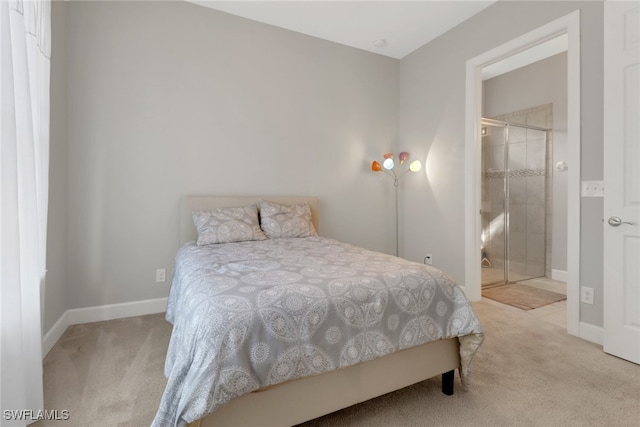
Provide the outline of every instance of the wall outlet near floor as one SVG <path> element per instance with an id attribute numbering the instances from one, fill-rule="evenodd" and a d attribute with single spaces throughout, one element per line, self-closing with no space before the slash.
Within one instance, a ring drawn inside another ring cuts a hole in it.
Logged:
<path id="1" fill-rule="evenodd" d="M 156 283 L 162 283 L 166 282 L 166 269 L 157 269 L 156 272 Z"/>
<path id="2" fill-rule="evenodd" d="M 431 254 L 427 254 L 424 259 L 424 264 L 431 265 L 433 264 L 433 255 Z"/>
<path id="3" fill-rule="evenodd" d="M 583 303 L 590 304 L 594 304 L 594 289 L 590 287 L 586 287 L 585 286 L 581 287 L 581 296 L 580 301 Z"/>

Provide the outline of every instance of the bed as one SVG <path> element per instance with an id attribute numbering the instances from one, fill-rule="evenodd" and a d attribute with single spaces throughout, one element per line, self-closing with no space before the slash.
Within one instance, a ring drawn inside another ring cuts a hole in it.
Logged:
<path id="1" fill-rule="evenodd" d="M 270 207 L 305 206 L 310 211 L 307 220 L 318 231 L 318 199 L 313 197 L 249 197 L 187 196 L 181 201 L 180 228 L 181 248 L 178 252 L 166 317 L 174 325 L 165 367 L 168 382 L 152 426 L 284 426 L 298 424 L 441 374 L 443 393 L 453 394 L 454 370 L 458 369 L 463 388 L 467 388 L 472 358 L 484 339 L 482 329 L 462 290 L 445 274 L 438 269 L 311 234 L 300 237 L 272 234 L 268 237 L 208 245 L 196 229 L 194 212 L 253 206 L 263 207 L 262 226 L 267 232 Z"/>

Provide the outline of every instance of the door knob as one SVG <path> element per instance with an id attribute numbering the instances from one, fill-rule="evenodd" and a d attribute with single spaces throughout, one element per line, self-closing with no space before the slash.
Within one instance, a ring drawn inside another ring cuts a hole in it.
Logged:
<path id="1" fill-rule="evenodd" d="M 613 227 L 617 227 L 623 224 L 634 225 L 634 223 L 630 222 L 623 221 L 618 217 L 613 216 L 608 219 L 608 224 Z"/>

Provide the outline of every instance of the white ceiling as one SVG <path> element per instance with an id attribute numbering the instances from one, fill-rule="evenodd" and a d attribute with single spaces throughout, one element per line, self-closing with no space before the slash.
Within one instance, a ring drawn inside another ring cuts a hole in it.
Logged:
<path id="1" fill-rule="evenodd" d="M 269 1 L 244 1 L 186 0 L 197 4 L 235 15 L 338 43 L 398 59 L 403 57 L 456 26 L 495 2 L 476 0 L 467 1 L 453 0 L 444 1 L 426 0 L 400 1 L 329 1 L 325 0 Z"/>

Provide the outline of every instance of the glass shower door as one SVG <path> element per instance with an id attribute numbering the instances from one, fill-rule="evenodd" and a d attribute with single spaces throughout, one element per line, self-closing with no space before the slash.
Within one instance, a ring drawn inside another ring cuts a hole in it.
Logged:
<path id="1" fill-rule="evenodd" d="M 504 283 L 507 279 L 505 238 L 507 216 L 505 210 L 505 193 L 506 189 L 505 172 L 506 143 L 508 135 L 507 127 L 500 125 L 494 125 L 489 121 L 483 121 L 482 134 L 482 162 L 481 191 L 482 196 L 481 211 L 482 232 L 481 237 L 481 282 L 482 286 Z"/>
<path id="2" fill-rule="evenodd" d="M 547 150 L 547 132 L 542 129 L 494 120 L 483 119 L 482 136 L 482 195 L 481 214 L 482 228 L 481 243 L 482 287 L 519 281 L 545 276 L 545 265 L 547 253 L 546 224 L 547 207 L 546 178 Z"/>
<path id="3" fill-rule="evenodd" d="M 507 215 L 506 254 L 506 281 L 515 282 L 545 275 L 546 237 L 546 131 L 509 123 L 508 130 L 506 186 L 506 211 Z"/>

